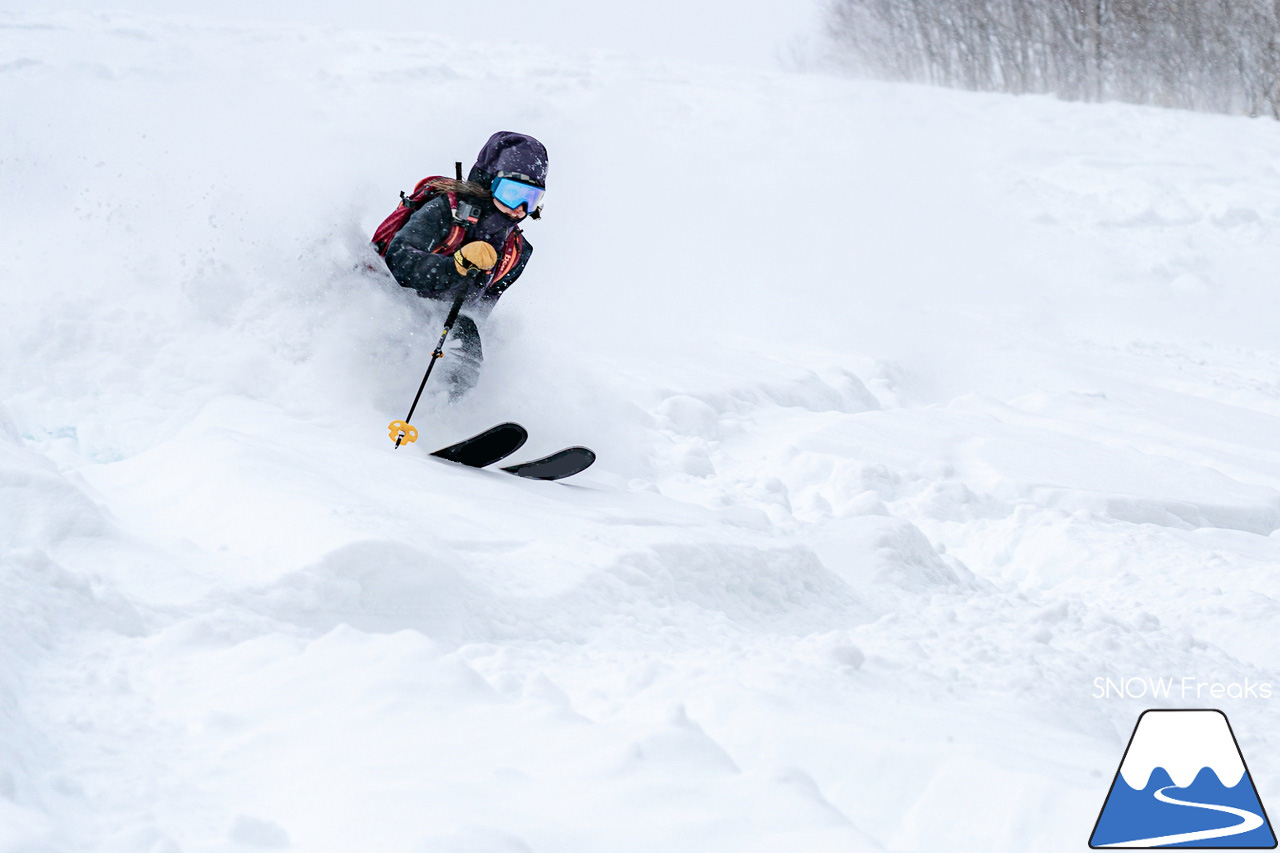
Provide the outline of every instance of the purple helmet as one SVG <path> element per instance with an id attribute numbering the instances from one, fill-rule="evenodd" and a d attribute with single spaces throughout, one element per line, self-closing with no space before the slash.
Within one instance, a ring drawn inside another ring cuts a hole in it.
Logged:
<path id="1" fill-rule="evenodd" d="M 548 163 L 546 147 L 534 137 L 514 132 L 500 131 L 491 136 L 479 153 L 475 164 L 470 171 L 468 179 L 489 189 L 497 177 L 508 177 L 545 188 Z"/>

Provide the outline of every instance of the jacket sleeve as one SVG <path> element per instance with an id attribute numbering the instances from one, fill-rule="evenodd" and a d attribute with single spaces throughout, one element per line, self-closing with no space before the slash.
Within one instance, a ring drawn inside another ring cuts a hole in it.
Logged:
<path id="1" fill-rule="evenodd" d="M 389 270 L 400 285 L 417 290 L 421 296 L 442 299 L 455 295 L 466 282 L 465 278 L 457 272 L 453 259 L 449 256 L 432 254 L 432 250 L 445 241 L 452 226 L 452 219 L 447 199 L 442 196 L 433 199 L 413 214 L 389 244 L 385 260 Z"/>

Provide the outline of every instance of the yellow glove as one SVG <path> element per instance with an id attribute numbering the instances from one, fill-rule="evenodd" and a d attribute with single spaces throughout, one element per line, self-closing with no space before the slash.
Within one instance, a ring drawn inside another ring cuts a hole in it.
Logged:
<path id="1" fill-rule="evenodd" d="M 453 258 L 458 273 L 465 276 L 477 270 L 489 272 L 497 263 L 497 253 L 491 245 L 482 241 L 474 241 L 464 245 L 454 253 Z"/>

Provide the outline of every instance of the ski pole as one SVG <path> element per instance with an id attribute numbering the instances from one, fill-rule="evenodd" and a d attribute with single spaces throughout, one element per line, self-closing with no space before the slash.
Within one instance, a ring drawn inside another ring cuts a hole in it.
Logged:
<path id="1" fill-rule="evenodd" d="M 418 430 L 409 424 L 412 418 L 427 382 L 438 359 L 442 358 L 446 339 L 456 321 L 470 289 L 469 285 L 463 287 L 453 304 L 447 316 L 442 334 L 432 355 L 425 373 L 408 413 L 404 419 L 391 422 L 389 426 L 389 437 L 394 438 L 397 450 L 401 443 L 414 443 L 418 437 Z"/>

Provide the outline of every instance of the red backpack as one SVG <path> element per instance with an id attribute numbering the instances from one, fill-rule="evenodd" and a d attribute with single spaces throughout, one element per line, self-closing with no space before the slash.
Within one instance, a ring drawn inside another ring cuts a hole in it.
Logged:
<path id="1" fill-rule="evenodd" d="M 433 250 L 434 254 L 451 255 L 461 246 L 467 236 L 467 227 L 478 221 L 479 211 L 468 202 L 459 203 L 457 193 L 443 189 L 439 182 L 448 181 L 442 176 L 429 176 L 419 181 L 408 197 L 402 190 L 400 204 L 375 230 L 372 242 L 378 254 L 384 258 L 391 241 L 415 212 L 428 202 L 441 195 L 446 196 L 452 217 L 451 228 L 445 239 Z M 488 281 L 498 281 L 514 267 L 523 249 L 523 238 L 519 227 L 512 229 L 505 242 L 498 263 Z M 457 172 L 461 180 L 461 163 L 457 163 Z"/>

